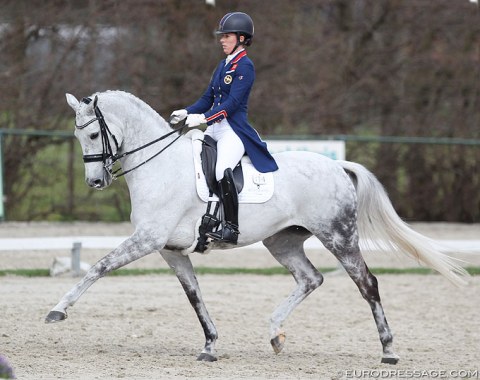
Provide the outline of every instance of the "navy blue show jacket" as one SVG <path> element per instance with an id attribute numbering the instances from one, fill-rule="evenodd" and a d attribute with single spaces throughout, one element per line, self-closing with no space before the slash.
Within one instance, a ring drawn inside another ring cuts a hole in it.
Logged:
<path id="1" fill-rule="evenodd" d="M 266 143 L 262 141 L 255 129 L 248 122 L 248 98 L 255 79 L 255 71 L 253 63 L 247 56 L 247 52 L 244 50 L 236 55 L 229 63 L 225 65 L 225 60 L 221 61 L 214 73 L 207 89 L 200 99 L 186 109 L 189 114 L 196 113 L 204 113 L 208 125 L 218 122 L 226 118 L 234 131 L 242 141 L 246 152 L 255 168 L 261 172 L 271 172 L 278 169 L 276 162 L 269 152 Z"/>

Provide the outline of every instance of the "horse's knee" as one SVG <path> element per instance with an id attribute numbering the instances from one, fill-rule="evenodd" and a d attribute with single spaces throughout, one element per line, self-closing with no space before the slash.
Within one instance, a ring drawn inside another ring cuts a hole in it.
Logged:
<path id="1" fill-rule="evenodd" d="M 85 277 L 89 279 L 90 280 L 94 280 L 94 281 L 105 276 L 106 275 L 114 269 L 112 266 L 112 262 L 109 258 L 105 257 L 104 258 L 100 260 L 90 268 L 87 272 Z"/>

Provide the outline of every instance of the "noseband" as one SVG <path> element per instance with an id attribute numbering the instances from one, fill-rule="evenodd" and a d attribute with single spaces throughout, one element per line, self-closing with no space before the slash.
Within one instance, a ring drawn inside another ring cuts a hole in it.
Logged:
<path id="1" fill-rule="evenodd" d="M 98 154 L 93 154 L 83 155 L 83 159 L 84 163 L 98 162 L 102 162 L 105 170 L 115 179 L 124 175 L 136 169 L 145 164 L 160 154 L 181 137 L 183 129 L 186 127 L 185 123 L 172 131 L 150 142 L 132 150 L 118 155 L 119 145 L 115 136 L 110 130 L 106 122 L 100 109 L 97 104 L 98 100 L 98 96 L 95 96 L 94 103 L 94 107 L 95 117 L 84 124 L 80 126 L 76 125 L 76 129 L 83 129 L 92 123 L 98 120 L 100 127 L 100 132 L 102 140 L 102 153 Z M 139 151 L 168 137 L 177 132 L 180 134 L 172 141 L 155 154 L 134 167 L 118 173 L 121 169 L 113 170 L 112 168 L 116 161 L 124 157 Z M 113 152 L 109 137 L 111 137 L 115 145 L 116 153 Z M 83 103 L 88 104 L 93 100 L 87 97 L 82 99 Z"/>

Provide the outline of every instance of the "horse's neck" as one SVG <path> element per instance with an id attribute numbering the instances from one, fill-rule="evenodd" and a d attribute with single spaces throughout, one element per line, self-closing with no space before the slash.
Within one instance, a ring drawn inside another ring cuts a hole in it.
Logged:
<path id="1" fill-rule="evenodd" d="M 166 122 L 159 118 L 157 119 L 146 117 L 128 117 L 123 125 L 124 129 L 123 134 L 123 139 L 122 150 L 129 151 L 169 133 L 171 130 Z"/>
<path id="2" fill-rule="evenodd" d="M 132 99 L 128 96 L 125 96 L 125 100 L 117 102 L 115 111 L 121 120 L 123 138 L 119 154 L 133 151 L 160 138 L 173 131 L 165 120 L 150 107 L 138 99 Z M 163 149 L 165 149 L 159 156 L 153 159 L 151 164 L 143 166 L 134 172 L 133 178 L 137 177 L 136 173 L 145 170 L 150 170 L 153 164 L 159 174 L 164 166 L 171 165 L 172 161 L 180 158 L 184 159 L 184 155 L 188 155 L 188 150 L 185 146 L 185 137 L 181 136 L 177 142 L 167 147 L 172 141 L 178 137 L 178 133 L 173 134 L 153 144 L 128 155 L 121 159 L 123 169 L 127 170 L 138 165 L 146 160 L 148 160 Z"/>
<path id="3" fill-rule="evenodd" d="M 126 99 L 117 103 L 115 113 L 120 118 L 123 130 L 121 131 L 123 138 L 121 152 L 128 152 L 152 141 L 168 133 L 172 130 L 164 119 L 146 104 L 137 99 L 127 97 Z M 145 148 L 145 152 L 139 152 L 144 153 L 151 149 Z"/>
<path id="4" fill-rule="evenodd" d="M 122 136 L 121 146 L 119 151 L 120 155 L 141 148 L 141 149 L 120 159 L 122 171 L 130 171 L 124 176 L 129 190 L 132 210 L 131 215 L 133 224 L 139 224 L 145 219 L 159 216 L 167 218 L 173 213 L 171 200 L 179 189 L 186 189 L 194 176 L 191 141 L 182 135 L 176 142 L 168 146 L 172 141 L 178 137 L 177 133 L 142 149 L 141 147 L 159 138 L 172 131 L 168 123 L 153 110 L 140 101 L 121 94 L 112 93 L 111 101 L 105 96 L 105 113 L 109 113 L 121 130 L 112 132 Z M 184 202 L 187 206 L 190 202 Z"/>

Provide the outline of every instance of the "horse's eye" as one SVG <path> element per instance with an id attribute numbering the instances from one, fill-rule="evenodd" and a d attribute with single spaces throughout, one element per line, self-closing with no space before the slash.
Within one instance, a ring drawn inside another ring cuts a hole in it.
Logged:
<path id="1" fill-rule="evenodd" d="M 96 133 L 92 133 L 90 136 L 90 139 L 93 140 L 97 138 L 98 138 L 99 134 L 97 131 Z"/>

